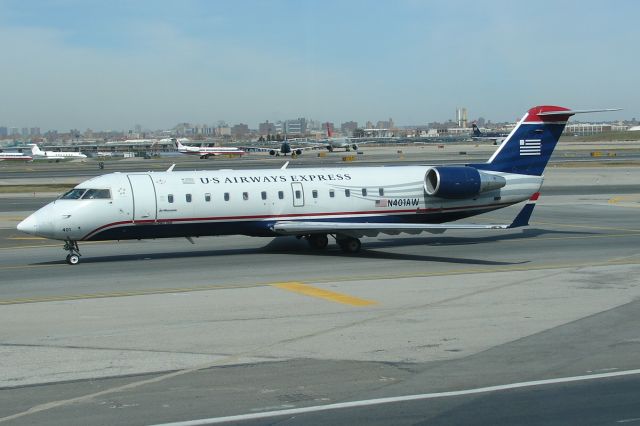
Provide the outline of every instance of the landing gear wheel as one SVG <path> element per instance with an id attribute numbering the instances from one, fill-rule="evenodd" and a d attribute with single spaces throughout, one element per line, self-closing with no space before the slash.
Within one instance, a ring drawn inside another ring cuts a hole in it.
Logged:
<path id="1" fill-rule="evenodd" d="M 66 257 L 66 262 L 71 265 L 75 265 L 79 263 L 80 257 L 79 247 L 78 246 L 77 241 L 67 240 L 64 245 L 64 249 L 70 253 Z"/>
<path id="2" fill-rule="evenodd" d="M 341 239 L 337 240 L 337 242 L 342 251 L 346 253 L 357 253 L 361 248 L 361 243 L 359 239 L 351 237 L 347 237 L 349 238 Z"/>
<path id="3" fill-rule="evenodd" d="M 321 250 L 326 248 L 328 244 L 328 238 L 326 234 L 312 234 L 307 237 L 307 240 L 311 248 L 317 250 Z"/>

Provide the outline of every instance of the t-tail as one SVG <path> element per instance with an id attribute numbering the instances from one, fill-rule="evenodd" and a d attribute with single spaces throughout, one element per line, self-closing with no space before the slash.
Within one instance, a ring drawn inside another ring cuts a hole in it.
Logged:
<path id="1" fill-rule="evenodd" d="M 31 145 L 31 149 L 32 155 L 44 155 L 44 152 L 40 150 L 40 149 L 37 144 L 29 144 Z"/>
<path id="2" fill-rule="evenodd" d="M 485 170 L 520 174 L 541 176 L 565 127 L 569 117 L 578 113 L 584 113 L 610 111 L 615 111 L 619 109 L 579 110 L 572 110 L 557 106 L 537 106 L 532 108 L 526 113 L 488 161 L 487 163 L 471 165 L 480 170 Z"/>
<path id="3" fill-rule="evenodd" d="M 172 138 L 172 140 L 176 146 L 177 149 L 180 150 L 184 150 L 185 148 L 185 146 L 177 139 L 179 138 Z"/>

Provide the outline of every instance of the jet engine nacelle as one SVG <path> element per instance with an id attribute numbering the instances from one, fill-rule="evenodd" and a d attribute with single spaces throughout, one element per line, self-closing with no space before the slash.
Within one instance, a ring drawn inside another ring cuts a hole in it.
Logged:
<path id="1" fill-rule="evenodd" d="M 424 187 L 427 195 L 448 199 L 460 199 L 473 197 L 484 192 L 500 189 L 506 185 L 506 180 L 504 177 L 486 173 L 478 170 L 472 167 L 464 166 L 444 166 L 440 167 L 432 167 L 427 170 L 424 180 Z"/>
<path id="2" fill-rule="evenodd" d="M 272 156 L 274 156 L 280 153 L 278 152 L 277 151 L 272 149 L 272 150 L 269 151 L 269 154 Z"/>
<path id="3" fill-rule="evenodd" d="M 302 149 L 296 149 L 295 151 L 294 149 L 294 153 L 298 156 L 302 155 L 303 152 Z"/>

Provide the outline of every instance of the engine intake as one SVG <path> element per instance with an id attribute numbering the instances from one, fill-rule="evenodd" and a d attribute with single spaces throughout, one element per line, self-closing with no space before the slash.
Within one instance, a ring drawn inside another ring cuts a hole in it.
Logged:
<path id="1" fill-rule="evenodd" d="M 482 172 L 472 167 L 464 166 L 445 166 L 441 167 L 433 167 L 428 169 L 425 175 L 424 182 L 424 189 L 428 195 L 448 199 L 460 199 L 473 197 L 484 192 L 500 189 L 506 185 L 506 180 L 504 177 Z"/>

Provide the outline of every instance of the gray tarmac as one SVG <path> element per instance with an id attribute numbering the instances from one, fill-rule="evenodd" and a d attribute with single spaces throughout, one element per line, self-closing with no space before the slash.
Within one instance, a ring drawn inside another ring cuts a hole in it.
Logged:
<path id="1" fill-rule="evenodd" d="M 640 191 L 636 167 L 550 167 L 545 184 L 551 194 L 541 196 L 528 229 L 484 232 L 453 231 L 437 236 L 394 236 L 363 240 L 363 252 L 346 257 L 332 244 L 325 253 L 312 252 L 296 238 L 264 239 L 237 236 L 201 238 L 193 245 L 183 239 L 81 244 L 82 263 L 74 267 L 64 264 L 62 244 L 21 235 L 12 227 L 35 206 L 26 202 L 16 209 L 0 203 L 0 420 L 12 424 L 151 424 L 317 406 L 341 402 L 467 389 L 518 382 L 640 369 L 638 322 L 640 318 Z M 245 424 L 271 424 L 284 421 L 295 424 L 417 424 L 601 424 L 640 419 L 638 375 L 413 402 L 405 402 L 253 420 Z M 516 205 L 475 220 L 509 223 L 518 210 Z"/>

